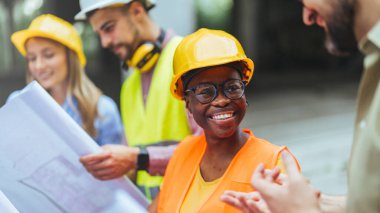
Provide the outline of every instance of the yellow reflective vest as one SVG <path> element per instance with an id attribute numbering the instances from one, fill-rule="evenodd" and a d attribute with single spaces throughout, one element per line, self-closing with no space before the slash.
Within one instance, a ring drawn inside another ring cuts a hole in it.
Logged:
<path id="1" fill-rule="evenodd" d="M 170 40 L 162 51 L 154 71 L 145 107 L 143 101 L 141 79 L 141 73 L 137 70 L 133 70 L 131 74 L 123 84 L 120 97 L 122 118 L 127 139 L 130 146 L 152 145 L 159 142 L 167 140 L 174 140 L 179 141 L 191 133 L 186 114 L 184 102 L 176 99 L 170 94 L 170 85 L 173 73 L 172 63 L 175 50 L 182 38 L 175 37 Z M 148 199 L 151 199 L 153 195 L 158 190 L 162 180 L 162 176 L 150 176 L 146 171 L 138 171 L 137 176 L 137 184 L 140 188 L 144 188 L 143 190 Z"/>

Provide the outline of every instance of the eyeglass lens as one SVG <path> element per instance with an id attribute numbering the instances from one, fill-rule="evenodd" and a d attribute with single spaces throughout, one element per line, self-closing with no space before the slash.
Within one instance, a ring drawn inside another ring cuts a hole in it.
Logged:
<path id="1" fill-rule="evenodd" d="M 193 89 L 196 98 L 202 103 L 208 103 L 212 101 L 216 98 L 218 93 L 218 89 L 214 84 L 208 83 L 203 83 L 198 85 Z M 231 99 L 237 99 L 241 98 L 244 93 L 245 88 L 244 84 L 241 80 L 233 79 L 234 80 L 229 80 L 218 86 L 222 87 L 224 95 L 228 98 Z"/>

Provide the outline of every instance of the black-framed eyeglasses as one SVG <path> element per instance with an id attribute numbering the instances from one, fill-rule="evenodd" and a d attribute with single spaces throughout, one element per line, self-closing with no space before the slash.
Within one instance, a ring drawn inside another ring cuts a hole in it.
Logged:
<path id="1" fill-rule="evenodd" d="M 189 92 L 193 92 L 196 98 L 200 103 L 204 104 L 212 102 L 217 96 L 219 92 L 218 87 L 222 88 L 223 94 L 228 98 L 233 100 L 241 98 L 243 96 L 245 89 L 246 82 L 239 79 L 231 79 L 226 81 L 221 84 L 217 85 L 210 83 L 202 83 L 195 86 L 184 91 L 186 96 Z"/>

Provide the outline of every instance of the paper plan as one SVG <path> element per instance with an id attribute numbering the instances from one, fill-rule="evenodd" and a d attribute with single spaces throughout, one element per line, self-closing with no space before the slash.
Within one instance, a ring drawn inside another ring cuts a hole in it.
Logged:
<path id="1" fill-rule="evenodd" d="M 100 147 L 78 126 L 38 83 L 32 82 L 16 97 L 0 108 L 0 188 L 20 212 L 110 212 L 110 208 L 114 212 L 146 212 L 147 201 L 139 190 L 126 178 L 109 181 L 99 181 L 92 177 L 79 162 L 79 156 L 100 151 Z M 129 205 L 122 204 L 127 202 Z"/>
<path id="2" fill-rule="evenodd" d="M 19 212 L 8 199 L 0 190 L 0 212 L 5 213 L 19 213 Z"/>

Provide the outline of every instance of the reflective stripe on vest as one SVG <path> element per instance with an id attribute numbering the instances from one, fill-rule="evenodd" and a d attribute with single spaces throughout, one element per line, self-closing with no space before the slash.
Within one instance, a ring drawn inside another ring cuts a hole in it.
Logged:
<path id="1" fill-rule="evenodd" d="M 155 68 L 146 103 L 146 107 L 144 107 L 141 82 L 141 75 L 138 70 L 134 70 L 127 80 L 123 83 L 120 100 L 121 104 L 121 113 L 128 144 L 132 146 L 150 145 L 165 140 L 175 140 L 179 141 L 191 133 L 186 114 L 184 102 L 176 99 L 170 94 L 170 85 L 173 73 L 172 64 L 174 52 L 182 38 L 175 37 L 171 39 L 163 50 Z M 152 185 L 149 183 L 156 180 L 150 180 L 149 176 L 144 175 L 144 179 L 138 175 L 137 180 L 140 186 L 145 185 Z M 155 186 L 159 187 L 159 183 Z"/>
<path id="2" fill-rule="evenodd" d="M 137 178 L 136 183 L 138 187 L 144 194 L 148 199 L 150 201 L 152 201 L 156 196 L 160 190 L 160 186 L 162 181 L 163 181 L 163 176 L 150 176 L 148 172 L 141 170 L 142 171 L 137 171 Z"/>

